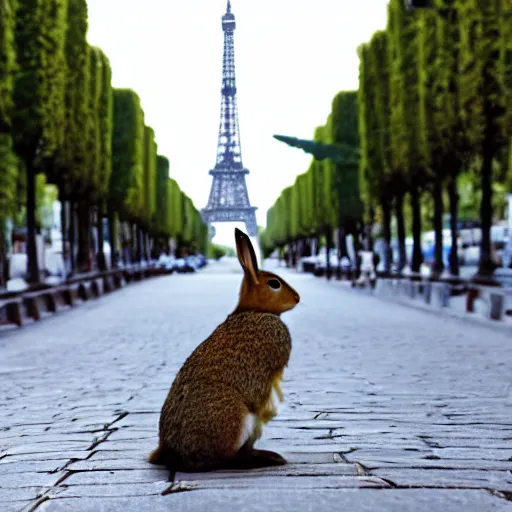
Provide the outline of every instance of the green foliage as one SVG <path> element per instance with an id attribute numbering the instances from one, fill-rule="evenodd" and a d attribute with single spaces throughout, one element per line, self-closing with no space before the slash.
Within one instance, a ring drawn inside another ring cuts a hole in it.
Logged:
<path id="1" fill-rule="evenodd" d="M 462 108 L 461 115 L 465 123 L 474 151 L 486 143 L 497 149 L 502 146 L 505 133 L 505 80 L 503 64 L 503 44 L 500 36 L 508 34 L 499 31 L 503 28 L 501 15 L 505 0 L 458 0 L 460 25 L 461 67 L 459 75 Z"/>
<path id="2" fill-rule="evenodd" d="M 391 92 L 390 96 L 391 106 L 391 141 L 392 153 L 395 158 L 393 167 L 402 171 L 415 186 L 424 181 L 425 175 L 424 171 L 426 166 L 424 149 L 421 145 L 422 141 L 418 127 L 419 89 L 420 82 L 417 64 L 418 44 L 418 36 L 416 28 L 416 20 L 414 16 L 408 16 L 404 2 L 400 0 L 391 0 L 389 6 L 389 49 L 392 57 L 390 71 Z"/>
<path id="3" fill-rule="evenodd" d="M 220 260 L 222 257 L 227 256 L 234 257 L 236 254 L 233 248 L 219 245 L 215 244 L 212 244 L 210 250 L 211 257 L 212 257 L 216 260 Z"/>
<path id="4" fill-rule="evenodd" d="M 102 177 L 101 172 L 101 164 L 102 156 L 101 151 L 100 100 L 102 89 L 101 56 L 99 48 L 91 47 L 89 53 L 89 83 L 87 127 L 87 133 L 86 137 L 87 145 L 87 156 L 86 160 L 87 168 L 87 174 L 81 178 L 82 183 L 81 190 L 85 198 L 93 197 L 99 200 L 98 193 L 101 188 Z"/>
<path id="5" fill-rule="evenodd" d="M 155 232 L 162 236 L 170 236 L 171 234 L 169 219 L 169 214 L 168 210 L 170 209 L 169 193 L 169 189 L 168 185 L 169 181 L 169 160 L 165 157 L 158 154 L 157 159 L 156 188 L 156 203 Z"/>
<path id="6" fill-rule="evenodd" d="M 128 89 L 114 89 L 114 114 L 112 148 L 112 171 L 110 181 L 109 199 L 113 210 L 119 213 L 122 220 L 139 220 L 143 218 L 144 157 L 144 133 L 143 114 L 141 109 L 140 100 L 136 93 Z"/>
<path id="7" fill-rule="evenodd" d="M 89 155 L 90 148 L 89 115 L 91 105 L 89 104 L 91 63 L 90 58 L 90 48 L 87 42 L 88 19 L 87 5 L 85 0 L 68 0 L 67 9 L 67 22 L 65 42 L 65 71 L 64 80 L 65 86 L 63 103 L 64 107 L 64 132 L 62 141 L 59 145 L 54 164 L 47 169 L 48 179 L 59 186 L 62 197 L 68 197 L 77 191 L 82 192 L 88 182 L 90 176 Z"/>
<path id="8" fill-rule="evenodd" d="M 327 126 L 331 133 L 331 138 L 334 143 L 346 148 L 345 155 L 351 155 L 342 162 L 335 163 L 331 170 L 332 175 L 330 187 L 330 195 L 332 203 L 332 226 L 344 226 L 348 223 L 359 220 L 362 215 L 362 208 L 359 169 L 359 150 L 360 144 L 358 106 L 358 91 L 342 91 L 337 94 L 332 103 L 331 123 Z"/>
<path id="9" fill-rule="evenodd" d="M 10 129 L 13 101 L 14 74 L 16 70 L 16 55 L 14 47 L 15 21 L 15 7 L 14 0 L 0 0 L 0 133 L 8 133 Z"/>
<path id="10" fill-rule="evenodd" d="M 41 228 L 47 229 L 51 228 L 54 220 L 53 215 L 53 204 L 58 198 L 58 191 L 57 187 L 48 183 L 45 175 L 42 173 L 36 177 L 36 188 L 37 204 L 36 221 Z"/>
<path id="11" fill-rule="evenodd" d="M 51 157 L 63 140 L 65 128 L 64 123 L 64 98 L 66 66 L 64 52 L 64 44 L 66 32 L 66 18 L 67 0 L 34 0 L 30 2 L 19 2 L 16 19 L 15 47 L 17 52 L 18 70 L 15 80 L 14 97 L 15 106 L 12 116 L 12 124 L 16 150 L 18 154 L 24 161 L 33 165 L 36 154 L 46 157 Z"/>
<path id="12" fill-rule="evenodd" d="M 16 205 L 17 179 L 19 164 L 12 147 L 12 140 L 9 134 L 0 133 L 0 229 L 2 231 L 6 218 L 13 214 L 13 211 Z M 0 252 L 2 250 L 0 246 Z"/>
<path id="13" fill-rule="evenodd" d="M 358 174 L 359 156 L 358 114 L 357 93 L 353 91 L 338 93 L 332 103 L 332 110 L 325 125 L 316 128 L 313 141 L 320 147 L 335 147 L 339 149 L 338 158 L 321 160 L 313 159 L 307 172 L 298 176 L 294 184 L 284 189 L 272 207 L 267 211 L 267 229 L 260 234 L 260 243 L 266 258 L 276 247 L 281 247 L 296 240 L 324 234 L 326 230 L 330 230 L 360 218 L 362 205 L 359 194 L 359 178 Z"/>
<path id="14" fill-rule="evenodd" d="M 15 204 L 18 169 L 18 163 L 14 154 L 12 138 L 10 133 L 13 102 L 14 74 L 16 70 L 16 57 L 14 49 L 15 12 L 13 0 L 0 0 L 0 230 L 3 234 L 4 225 L 6 217 L 12 214 Z M 0 246 L 0 254 L 4 248 Z"/>
<path id="15" fill-rule="evenodd" d="M 100 151 L 100 157 L 98 166 L 99 176 L 99 181 L 97 190 L 98 196 L 104 200 L 108 197 L 109 185 L 112 169 L 112 147 L 113 125 L 113 103 L 112 72 L 110 63 L 106 55 L 99 49 L 99 60 L 101 80 L 101 87 L 99 101 L 98 123 L 99 127 L 100 139 L 99 147 Z"/>
<path id="16" fill-rule="evenodd" d="M 143 220 L 147 227 L 152 226 L 156 209 L 156 190 L 157 168 L 157 145 L 155 141 L 155 135 L 154 131 L 151 127 L 145 126 L 144 131 L 144 193 Z"/>
<path id="17" fill-rule="evenodd" d="M 179 185 L 174 179 L 170 178 L 167 185 L 168 187 L 168 193 L 167 191 L 169 205 L 168 212 L 168 223 L 170 236 L 177 238 L 181 235 L 183 228 L 183 219 L 182 194 Z"/>

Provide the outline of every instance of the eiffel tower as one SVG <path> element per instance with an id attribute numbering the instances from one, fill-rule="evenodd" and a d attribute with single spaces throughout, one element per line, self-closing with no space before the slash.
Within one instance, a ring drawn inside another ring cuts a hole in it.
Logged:
<path id="1" fill-rule="evenodd" d="M 222 18 L 222 27 L 224 34 L 224 45 L 221 102 L 221 111 L 218 142 L 216 163 L 214 168 L 208 172 L 213 176 L 212 185 L 207 205 L 201 212 L 203 221 L 209 225 L 214 222 L 233 222 L 240 221 L 245 222 L 247 232 L 249 236 L 257 236 L 257 228 L 255 212 L 257 208 L 250 205 L 245 176 L 249 174 L 249 170 L 243 168 L 241 149 L 238 117 L 234 51 L 234 33 L 236 26 L 235 17 L 231 10 L 231 2 L 228 0 L 227 11 Z"/>

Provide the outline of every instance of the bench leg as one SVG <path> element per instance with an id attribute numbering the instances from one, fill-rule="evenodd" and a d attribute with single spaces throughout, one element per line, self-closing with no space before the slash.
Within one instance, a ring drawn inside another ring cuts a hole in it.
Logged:
<path id="1" fill-rule="evenodd" d="M 86 287 L 82 284 L 81 284 L 78 289 L 78 292 L 79 296 L 84 302 L 88 300 L 89 298 L 89 296 Z"/>
<path id="2" fill-rule="evenodd" d="M 52 293 L 45 297 L 46 304 L 47 308 L 47 311 L 54 313 L 58 310 L 57 309 L 55 295 Z"/>
<path id="3" fill-rule="evenodd" d="M 25 299 L 25 303 L 27 310 L 28 315 L 34 319 L 35 321 L 39 321 L 41 317 L 40 314 L 39 308 L 37 302 L 35 298 L 27 298 L 29 299 Z"/>
<path id="4" fill-rule="evenodd" d="M 7 304 L 7 316 L 9 321 L 19 327 L 23 327 L 23 323 L 21 311 L 21 304 L 18 302 L 14 303 Z"/>

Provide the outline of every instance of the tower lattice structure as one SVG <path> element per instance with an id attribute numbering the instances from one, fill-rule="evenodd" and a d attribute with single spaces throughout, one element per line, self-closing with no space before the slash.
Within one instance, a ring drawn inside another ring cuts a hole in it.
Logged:
<path id="1" fill-rule="evenodd" d="M 257 208 L 250 205 L 245 176 L 250 172 L 243 166 L 242 158 L 237 103 L 237 93 L 235 69 L 234 34 L 236 27 L 235 17 L 231 10 L 231 4 L 228 0 L 227 11 L 222 18 L 222 27 L 224 34 L 224 44 L 221 101 L 221 109 L 216 164 L 209 173 L 213 178 L 209 199 L 207 205 L 202 211 L 202 219 L 209 225 L 214 222 L 232 222 L 241 221 L 245 223 L 248 236 L 257 236 L 257 228 L 255 212 Z"/>

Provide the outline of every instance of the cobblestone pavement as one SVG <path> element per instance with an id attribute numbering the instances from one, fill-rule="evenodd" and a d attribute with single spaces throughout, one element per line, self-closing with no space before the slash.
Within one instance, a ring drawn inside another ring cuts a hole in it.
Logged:
<path id="1" fill-rule="evenodd" d="M 230 263 L 215 264 L 201 274 L 164 277 L 140 283 L 23 329 L 0 335 L 0 510 L 75 511 L 158 510 L 230 511 L 261 510 L 450 511 L 512 511 L 512 340 L 508 333 L 369 297 L 308 275 L 285 274 L 301 295 L 303 304 L 283 317 L 291 329 L 294 344 L 283 387 L 287 399 L 276 419 L 270 423 L 259 446 L 283 452 L 291 464 L 277 469 L 201 474 L 177 474 L 174 482 L 168 482 L 168 472 L 148 464 L 144 458 L 156 446 L 159 411 L 175 373 L 194 347 L 203 340 L 234 306 L 241 276 Z"/>

